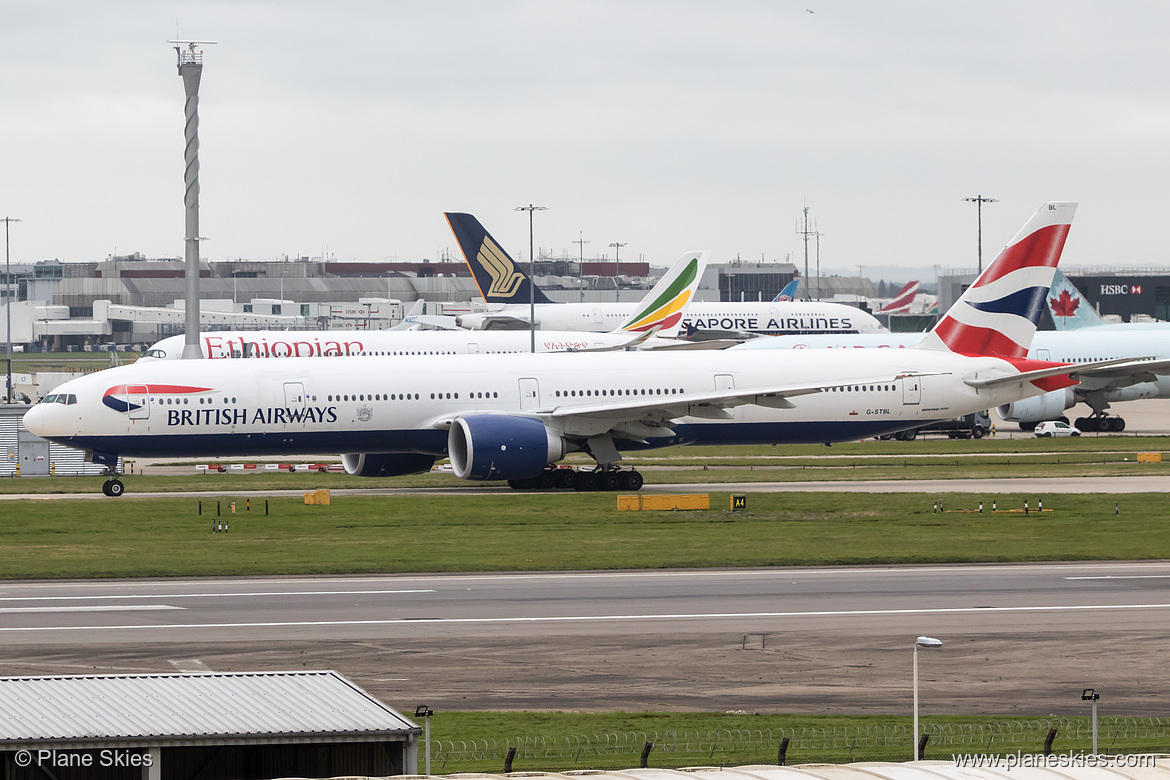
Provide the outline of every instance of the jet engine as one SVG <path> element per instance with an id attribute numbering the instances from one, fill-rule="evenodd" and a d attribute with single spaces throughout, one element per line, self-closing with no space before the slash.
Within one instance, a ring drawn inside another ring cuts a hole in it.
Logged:
<path id="1" fill-rule="evenodd" d="M 481 414 L 457 418 L 451 426 L 448 438 L 448 453 L 455 475 L 463 479 L 484 480 L 514 479 L 537 476 L 544 470 L 545 466 L 561 459 L 567 451 L 566 442 L 561 436 L 550 430 L 538 419 L 497 414 Z"/>
<path id="2" fill-rule="evenodd" d="M 1064 410 L 1070 408 L 1076 404 L 1073 388 L 1069 387 L 1048 392 L 1041 395 L 997 407 L 997 414 L 1004 421 L 1024 423 L 1033 423 L 1060 418 Z"/>
<path id="3" fill-rule="evenodd" d="M 417 453 L 356 453 L 358 454 L 342 454 L 342 464 L 348 474 L 366 477 L 388 477 L 429 472 L 434 463 L 436 456 Z"/>

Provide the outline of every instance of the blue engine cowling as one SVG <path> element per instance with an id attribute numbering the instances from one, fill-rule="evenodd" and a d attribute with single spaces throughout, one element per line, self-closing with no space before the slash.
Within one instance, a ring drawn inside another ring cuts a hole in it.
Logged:
<path id="1" fill-rule="evenodd" d="M 418 453 L 375 453 L 371 454 L 360 453 L 356 454 L 343 454 L 341 459 L 347 474 L 368 477 L 388 477 L 429 472 L 435 462 L 435 456 Z"/>
<path id="2" fill-rule="evenodd" d="M 556 462 L 564 456 L 566 448 L 563 438 L 549 429 L 538 419 L 497 414 L 483 414 L 457 418 L 451 426 L 448 438 L 448 453 L 455 475 L 463 479 L 484 480 L 514 479 L 539 475 L 548 464 Z"/>

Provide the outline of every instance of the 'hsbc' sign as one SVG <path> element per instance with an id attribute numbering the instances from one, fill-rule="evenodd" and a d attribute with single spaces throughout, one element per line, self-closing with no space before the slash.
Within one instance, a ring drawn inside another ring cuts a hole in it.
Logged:
<path id="1" fill-rule="evenodd" d="M 1100 287 L 1099 295 L 1122 295 L 1133 294 L 1138 295 L 1142 294 L 1142 289 L 1141 285 L 1111 284 L 1101 284 Z"/>

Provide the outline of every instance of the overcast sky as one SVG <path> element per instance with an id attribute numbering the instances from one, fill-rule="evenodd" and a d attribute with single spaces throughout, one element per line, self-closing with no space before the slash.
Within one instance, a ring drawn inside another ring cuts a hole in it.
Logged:
<path id="1" fill-rule="evenodd" d="M 527 202 L 549 207 L 535 216 L 536 245 L 575 257 L 583 234 L 586 256 L 614 253 L 609 243 L 625 242 L 620 256 L 665 266 L 686 250 L 711 249 L 715 260 L 804 260 L 796 223 L 805 204 L 821 233 L 821 265 L 831 272 L 898 278 L 889 268 L 975 267 L 976 209 L 961 198 L 983 194 L 1000 200 L 983 208 L 984 259 L 989 260 L 1045 199 L 1077 200 L 1081 204 L 1065 251 L 1065 266 L 1163 266 L 1170 260 L 1161 236 L 1170 208 L 1169 4 L 1162 1 L 796 2 L 765 0 L 402 2 L 391 0 L 167 2 L 6 0 L 0 32 L 0 215 L 21 218 L 11 229 L 12 261 L 97 261 L 115 253 L 177 258 L 183 251 L 183 91 L 171 38 L 215 40 L 205 51 L 200 104 L 202 254 L 210 260 L 322 256 L 344 260 L 461 258 L 441 212 L 472 211 L 516 257 L 528 255 Z"/>

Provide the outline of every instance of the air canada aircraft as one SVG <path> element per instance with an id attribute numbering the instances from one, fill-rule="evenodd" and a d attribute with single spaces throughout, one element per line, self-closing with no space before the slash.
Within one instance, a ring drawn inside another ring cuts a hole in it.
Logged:
<path id="1" fill-rule="evenodd" d="M 103 492 L 119 496 L 125 488 L 115 476 L 119 456 L 230 456 L 340 452 L 347 472 L 369 477 L 424 473 L 438 458 L 449 457 L 455 476 L 470 480 L 507 480 L 515 489 L 550 484 L 568 470 L 550 469 L 569 452 L 586 451 L 599 465 L 574 477 L 577 489 L 639 489 L 642 475 L 619 467 L 622 450 L 692 444 L 829 443 L 891 433 L 1073 385 L 1070 365 L 1025 358 L 1076 204 L 1046 203 L 918 347 L 901 350 L 856 350 L 845 360 L 831 351 L 670 351 L 441 356 L 302 358 L 263 361 L 201 360 L 147 361 L 110 369 L 69 381 L 24 415 L 24 426 L 39 437 L 92 452 L 92 460 L 112 468 Z"/>
<path id="2" fill-rule="evenodd" d="M 1083 402 L 1092 410 L 1088 416 L 1077 418 L 1074 424 L 1081 432 L 1121 432 L 1127 426 L 1124 417 L 1108 412 L 1112 404 L 1141 399 L 1170 397 L 1170 323 L 1112 324 L 1101 319 L 1077 290 L 1057 269 L 1046 301 L 1055 321 L 1078 317 L 1093 324 L 1069 329 L 1036 333 L 1027 356 L 1037 360 L 1054 360 L 1083 366 L 1077 373 L 1079 383 L 999 406 L 996 413 L 1004 421 L 1018 423 L 1022 430 L 1030 431 L 1043 420 L 1067 420 L 1063 412 Z M 785 336 L 750 341 L 732 348 L 736 350 L 912 347 L 923 340 L 922 334 L 879 334 Z M 1096 368 L 1082 368 L 1086 363 L 1107 363 Z M 1127 358 L 1125 363 L 1112 363 Z"/>
<path id="3" fill-rule="evenodd" d="M 459 316 L 458 326 L 471 329 L 512 328 L 525 329 L 529 328 L 530 300 L 532 295 L 538 328 L 551 330 L 608 331 L 631 314 L 633 303 L 555 303 L 540 290 L 473 215 L 461 213 L 446 213 L 448 221 L 486 303 L 495 309 Z M 704 332 L 709 336 L 794 334 L 799 333 L 868 333 L 885 331 L 880 323 L 870 314 L 856 307 L 840 304 L 803 301 L 777 301 L 732 303 L 695 301 L 689 305 L 683 317 L 683 325 L 689 334 Z"/>
<path id="4" fill-rule="evenodd" d="M 470 331 L 466 330 L 390 330 L 359 331 L 222 331 L 201 333 L 199 340 L 203 356 L 210 359 L 366 356 L 394 356 L 529 352 L 533 346 L 529 330 Z M 688 342 L 677 339 L 683 312 L 692 300 L 709 258 L 709 252 L 691 252 L 683 255 L 613 332 L 605 333 L 574 331 L 537 331 L 535 342 L 536 352 L 581 351 L 615 349 L 709 348 L 710 342 Z M 160 340 L 143 353 L 143 360 L 181 358 L 185 340 L 184 334 Z"/>

